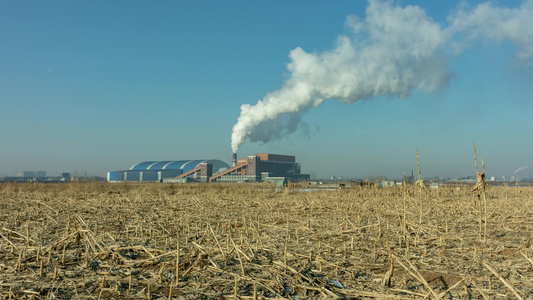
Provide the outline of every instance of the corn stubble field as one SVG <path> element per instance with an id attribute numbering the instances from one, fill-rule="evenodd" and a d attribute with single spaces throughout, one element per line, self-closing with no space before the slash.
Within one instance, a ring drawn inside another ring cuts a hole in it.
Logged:
<path id="1" fill-rule="evenodd" d="M 69 184 L 0 184 L 0 296 L 4 299 L 295 299 L 341 298 L 352 299 L 390 298 L 395 299 L 462 299 L 533 298 L 533 190 L 529 187 L 489 187 L 486 192 L 486 212 L 483 197 L 478 198 L 472 186 L 434 189 L 354 187 L 332 191 L 300 191 L 296 185 L 280 191 L 269 185 L 237 184 L 132 184 L 73 183 Z"/>

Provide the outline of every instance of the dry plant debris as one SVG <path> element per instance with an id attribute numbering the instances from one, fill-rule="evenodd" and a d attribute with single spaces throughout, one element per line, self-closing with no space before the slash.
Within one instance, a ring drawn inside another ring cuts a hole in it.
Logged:
<path id="1" fill-rule="evenodd" d="M 478 237 L 479 206 L 473 198 L 472 186 L 429 189 L 421 194 L 414 192 L 415 186 L 396 188 L 357 187 L 328 191 L 300 191 L 297 185 L 278 192 L 272 185 L 234 184 L 140 184 L 73 183 L 69 184 L 0 184 L 0 299 L 307 299 L 330 298 L 357 299 L 478 299 L 533 298 L 533 249 L 531 245 L 533 217 L 533 192 L 531 187 L 488 187 L 486 228 L 487 233 L 483 242 Z"/>

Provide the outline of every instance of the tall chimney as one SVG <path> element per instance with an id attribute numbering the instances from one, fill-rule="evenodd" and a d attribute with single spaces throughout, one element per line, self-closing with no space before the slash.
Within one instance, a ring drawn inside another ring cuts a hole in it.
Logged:
<path id="1" fill-rule="evenodd" d="M 237 164 L 237 153 L 233 153 L 232 159 L 233 163 L 233 167 L 235 167 Z"/>

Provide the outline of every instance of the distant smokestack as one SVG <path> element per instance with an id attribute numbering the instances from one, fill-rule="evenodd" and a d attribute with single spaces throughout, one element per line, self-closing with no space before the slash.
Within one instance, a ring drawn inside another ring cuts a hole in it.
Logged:
<path id="1" fill-rule="evenodd" d="M 235 167 L 237 164 L 237 153 L 233 153 L 232 159 L 233 163 L 233 167 Z"/>

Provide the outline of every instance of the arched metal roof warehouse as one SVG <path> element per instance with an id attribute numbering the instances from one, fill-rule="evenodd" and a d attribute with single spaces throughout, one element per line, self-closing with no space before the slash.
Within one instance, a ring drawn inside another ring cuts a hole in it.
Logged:
<path id="1" fill-rule="evenodd" d="M 201 163 L 207 163 L 213 165 L 213 173 L 217 173 L 221 171 L 230 167 L 228 164 L 220 160 L 211 159 L 209 160 L 190 160 L 168 161 L 148 161 L 139 163 L 132 166 L 129 170 L 143 170 L 141 171 L 150 170 L 158 171 L 163 170 L 180 170 L 184 173 L 193 169 L 197 167 Z"/>
<path id="2" fill-rule="evenodd" d="M 213 174 L 226 170 L 231 166 L 221 160 L 213 159 L 207 160 L 188 160 L 166 161 L 147 161 L 135 164 L 129 170 L 115 171 L 108 172 L 107 177 L 108 181 L 112 182 L 133 181 L 161 181 L 166 178 L 173 178 L 181 174 L 185 173 L 194 169 L 203 163 L 211 165 Z"/>

